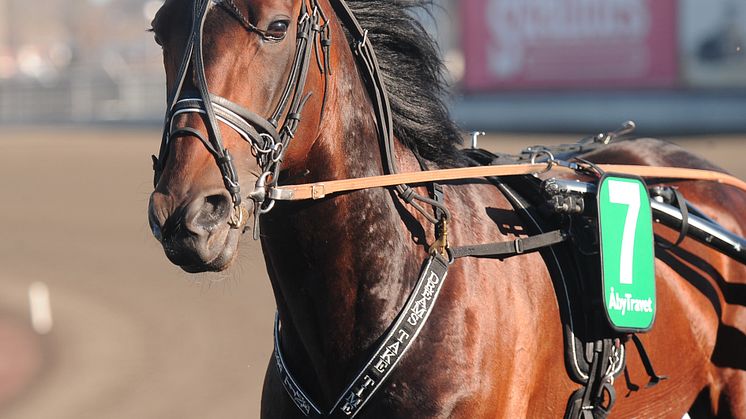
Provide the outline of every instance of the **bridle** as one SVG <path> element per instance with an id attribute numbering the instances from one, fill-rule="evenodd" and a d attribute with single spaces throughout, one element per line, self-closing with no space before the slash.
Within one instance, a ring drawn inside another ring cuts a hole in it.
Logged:
<path id="1" fill-rule="evenodd" d="M 213 157 L 220 171 L 224 186 L 231 196 L 233 210 L 229 224 L 234 229 L 244 227 L 247 210 L 242 201 L 240 184 L 232 155 L 224 146 L 219 121 L 236 131 L 250 145 L 261 171 L 256 182 L 255 189 L 248 195 L 254 202 L 255 227 L 253 236 L 258 237 L 258 215 L 271 211 L 275 200 L 268 199 L 266 191 L 277 182 L 285 153 L 300 123 L 302 110 L 312 93 L 304 93 L 312 53 L 315 49 L 320 70 L 327 81 L 330 70 L 329 66 L 330 30 L 327 19 L 316 0 L 303 0 L 297 24 L 296 50 L 290 72 L 276 108 L 267 119 L 227 99 L 209 92 L 205 69 L 203 45 L 204 27 L 208 13 L 214 5 L 220 6 L 235 18 L 246 30 L 267 38 L 267 33 L 253 25 L 241 12 L 232 0 L 195 0 L 191 31 L 176 78 L 176 82 L 167 99 L 168 107 L 165 116 L 163 135 L 158 157 L 153 156 L 154 184 L 158 181 L 165 167 L 171 141 L 178 137 L 193 136 L 200 140 Z M 192 127 L 173 128 L 176 117 L 187 114 L 198 114 L 203 116 L 207 136 Z M 194 75 L 196 91 L 184 91 L 184 85 L 190 66 Z M 323 52 L 323 64 L 319 55 L 318 44 Z M 326 80 L 322 107 L 326 99 Z"/>
<path id="2" fill-rule="evenodd" d="M 250 144 L 261 170 L 253 191 L 247 196 L 254 201 L 254 238 L 258 239 L 259 216 L 268 212 L 273 208 L 275 201 L 283 199 L 277 187 L 283 157 L 300 123 L 302 110 L 312 93 L 304 93 L 312 52 L 315 51 L 320 72 L 324 75 L 324 94 L 321 113 L 323 117 L 331 69 L 329 55 L 331 36 L 329 21 L 316 0 L 303 0 L 297 26 L 296 50 L 289 76 L 277 107 L 269 118 L 264 118 L 224 98 L 210 93 L 208 88 L 203 55 L 203 36 L 206 17 L 213 5 L 218 4 L 239 21 L 246 30 L 265 36 L 265 32 L 249 22 L 231 0 L 195 0 L 191 33 L 176 77 L 177 81 L 169 96 L 159 157 L 153 156 L 154 180 L 156 184 L 165 166 L 171 139 L 191 135 L 199 139 L 213 156 L 221 173 L 225 188 L 231 195 L 233 210 L 229 225 L 233 228 L 241 228 L 245 222 L 246 209 L 242 202 L 240 185 L 231 153 L 224 147 L 218 121 L 228 125 Z M 353 46 L 374 110 L 385 170 L 389 174 L 396 174 L 392 110 L 374 50 L 368 36 L 343 0 L 330 0 L 335 13 L 354 40 Z M 393 185 L 400 199 L 410 205 L 435 226 L 442 238 L 441 251 L 446 251 L 447 220 L 451 217 L 444 203 L 436 198 L 421 195 L 406 184 Z M 190 127 L 174 129 L 173 124 L 177 116 L 192 113 L 203 114 L 208 136 Z M 183 87 L 190 63 L 195 76 L 196 92 L 184 92 Z M 421 203 L 433 208 L 434 212 L 422 207 Z M 277 128 L 284 116 L 284 124 Z"/>

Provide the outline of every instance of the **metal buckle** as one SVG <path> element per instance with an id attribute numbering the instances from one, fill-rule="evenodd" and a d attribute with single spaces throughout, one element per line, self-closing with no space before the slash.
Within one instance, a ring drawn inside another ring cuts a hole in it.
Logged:
<path id="1" fill-rule="evenodd" d="M 524 253 L 525 249 L 523 245 L 523 239 L 519 238 L 516 238 L 514 241 L 514 246 L 516 254 L 520 254 Z"/>
<path id="2" fill-rule="evenodd" d="M 429 253 L 432 254 L 440 253 L 445 258 L 450 260 L 451 256 L 448 251 L 449 247 L 448 238 L 448 223 L 447 219 L 443 219 L 440 223 L 440 236 L 436 238 L 436 241 L 431 245 L 429 249 Z"/>

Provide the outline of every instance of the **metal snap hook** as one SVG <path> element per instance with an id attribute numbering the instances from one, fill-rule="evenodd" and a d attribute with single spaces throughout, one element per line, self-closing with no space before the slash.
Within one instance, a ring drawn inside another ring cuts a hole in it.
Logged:
<path id="1" fill-rule="evenodd" d="M 265 172 L 256 181 L 254 190 L 247 196 L 254 201 L 256 205 L 260 206 L 266 200 L 267 196 L 267 181 L 272 172 Z"/>
<path id="2" fill-rule="evenodd" d="M 269 200 L 268 206 L 260 208 L 259 213 L 260 214 L 265 214 L 271 211 L 275 205 L 276 201 L 274 200 Z"/>

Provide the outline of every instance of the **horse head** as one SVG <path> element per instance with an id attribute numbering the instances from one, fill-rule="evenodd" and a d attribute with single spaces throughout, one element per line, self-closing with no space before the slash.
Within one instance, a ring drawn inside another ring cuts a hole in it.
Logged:
<path id="1" fill-rule="evenodd" d="M 149 204 L 149 222 L 154 235 L 161 243 L 169 260 L 189 272 L 225 270 L 235 257 L 240 236 L 272 204 L 264 197 L 265 187 L 283 177 L 294 177 L 303 170 L 302 161 L 316 138 L 320 122 L 328 46 L 324 41 L 329 29 L 314 1 L 247 0 L 195 0 L 191 2 L 167 0 L 152 23 L 156 42 L 162 47 L 168 94 L 163 138 L 159 155 L 154 157 L 155 185 Z"/>

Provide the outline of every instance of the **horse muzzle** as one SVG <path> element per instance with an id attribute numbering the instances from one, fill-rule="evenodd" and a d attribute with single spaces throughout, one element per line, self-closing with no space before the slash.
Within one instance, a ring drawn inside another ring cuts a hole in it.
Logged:
<path id="1" fill-rule="evenodd" d="M 251 214 L 244 206 L 234 207 L 231 197 L 224 189 L 194 196 L 182 204 L 176 203 L 174 198 L 164 193 L 154 192 L 151 196 L 149 207 L 149 223 L 154 236 L 162 245 L 165 253 L 170 261 L 190 273 L 210 271 L 218 272 L 226 269 L 232 262 L 237 252 L 238 241 Z"/>

